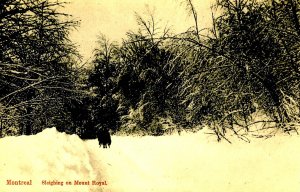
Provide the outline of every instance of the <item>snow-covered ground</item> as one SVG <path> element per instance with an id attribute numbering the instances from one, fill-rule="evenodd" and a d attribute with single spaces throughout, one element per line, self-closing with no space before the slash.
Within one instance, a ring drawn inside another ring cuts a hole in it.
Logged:
<path id="1" fill-rule="evenodd" d="M 266 140 L 257 138 L 250 143 L 239 141 L 230 144 L 225 141 L 218 143 L 213 136 L 209 136 L 201 132 L 194 134 L 173 135 L 160 137 L 134 137 L 112 136 L 112 145 L 110 149 L 99 148 L 96 140 L 83 141 L 76 136 L 57 132 L 55 127 L 33 136 L 7 137 L 0 140 L 0 192 L 50 192 L 63 191 L 67 192 L 74 191 L 82 192 L 99 191 L 125 192 L 146 191 L 199 192 L 217 192 L 221 191 L 228 192 L 261 192 L 265 191 L 280 192 L 300 192 L 300 186 L 300 139 L 297 135 L 289 136 L 277 136 Z M 22 180 L 27 181 L 31 180 L 32 185 L 26 186 L 7 185 L 7 180 L 17 181 Z M 89 185 L 74 185 L 74 180 L 86 182 L 90 181 Z M 102 182 L 107 185 L 98 186 L 92 185 L 92 181 Z M 48 182 L 54 181 L 55 185 L 43 185 L 43 181 Z M 65 185 L 68 180 L 73 185 Z M 63 186 L 57 185 L 59 182 L 63 182 Z"/>

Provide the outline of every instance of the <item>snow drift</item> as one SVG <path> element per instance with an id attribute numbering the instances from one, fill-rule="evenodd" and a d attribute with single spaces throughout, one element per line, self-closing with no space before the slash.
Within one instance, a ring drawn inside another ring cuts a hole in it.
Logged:
<path id="1" fill-rule="evenodd" d="M 168 191 L 183 192 L 198 191 L 212 192 L 217 191 L 236 192 L 245 191 L 258 192 L 265 191 L 280 192 L 284 191 L 295 192 L 300 190 L 300 167 L 299 163 L 300 157 L 298 150 L 300 146 L 299 136 L 278 136 L 265 140 L 256 139 L 249 143 L 236 141 L 231 145 L 225 142 L 217 143 L 214 139 L 201 132 L 194 134 L 173 135 L 160 137 L 136 137 L 112 136 L 112 149 L 100 149 L 96 140 L 83 141 L 77 136 L 57 132 L 55 127 L 33 136 L 7 137 L 0 140 L 1 155 L 0 160 L 0 191 L 14 192 L 19 191 L 37 192 L 74 191 L 86 192 L 95 191 L 129 192 L 140 191 Z M 7 180 L 32 180 L 32 185 L 7 185 Z M 94 181 L 105 182 L 106 185 L 74 185 L 74 181 L 90 182 Z M 65 185 L 68 180 L 73 185 Z M 42 183 L 48 181 L 48 186 Z M 63 187 L 58 183 L 64 182 Z"/>
<path id="2" fill-rule="evenodd" d="M 75 180 L 84 181 L 89 179 L 101 181 L 104 171 L 101 166 L 102 163 L 100 158 L 97 159 L 97 155 L 94 154 L 97 146 L 88 146 L 76 135 L 69 135 L 57 132 L 55 128 L 51 128 L 43 131 L 43 132 L 33 136 L 7 137 L 0 140 L 0 144 L 1 156 L 0 160 L 1 164 L 0 171 L 0 191 L 44 191 L 102 191 L 94 187 L 83 185 L 69 186 L 65 185 L 66 181 L 74 182 Z M 21 180 L 32 180 L 32 186 L 18 185 L 6 185 L 8 180 L 16 181 Z M 63 186 L 60 186 L 61 182 L 65 182 Z"/>

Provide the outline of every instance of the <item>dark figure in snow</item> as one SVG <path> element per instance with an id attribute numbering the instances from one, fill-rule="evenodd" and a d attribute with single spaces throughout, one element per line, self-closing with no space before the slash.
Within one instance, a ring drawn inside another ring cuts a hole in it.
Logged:
<path id="1" fill-rule="evenodd" d="M 111 137 L 108 129 L 104 128 L 100 128 L 99 130 L 98 128 L 97 136 L 100 148 L 103 144 L 103 148 L 107 148 L 107 146 L 110 147 L 111 143 Z"/>

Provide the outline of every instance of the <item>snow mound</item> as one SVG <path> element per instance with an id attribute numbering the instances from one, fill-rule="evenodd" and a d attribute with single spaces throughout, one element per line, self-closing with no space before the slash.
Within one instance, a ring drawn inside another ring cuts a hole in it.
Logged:
<path id="1" fill-rule="evenodd" d="M 66 135 L 68 134 L 58 132 L 55 128 L 49 128 L 36 135 L 32 136 L 7 137 L 0 140 L 0 149 L 1 153 L 0 164 L 0 191 L 34 191 L 59 191 L 101 191 L 102 189 L 98 187 L 89 185 L 74 185 L 75 180 L 82 181 L 93 180 L 100 181 L 104 172 L 99 165 L 101 164 L 101 159 L 95 159 L 95 156 L 92 151 L 96 151 L 91 147 L 97 147 L 96 145 L 89 147 L 76 135 Z M 33 185 L 7 185 L 7 180 L 18 181 L 31 181 Z M 71 181 L 73 185 L 67 186 L 66 184 L 67 181 Z M 61 182 L 63 182 L 63 186 L 61 186 Z"/>

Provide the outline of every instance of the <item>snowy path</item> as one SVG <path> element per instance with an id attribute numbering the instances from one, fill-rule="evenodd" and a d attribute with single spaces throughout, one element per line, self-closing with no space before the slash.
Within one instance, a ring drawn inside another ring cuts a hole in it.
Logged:
<path id="1" fill-rule="evenodd" d="M 117 192 L 154 191 L 191 192 L 195 191 L 214 192 L 222 191 L 229 192 L 239 192 L 243 191 L 256 192 L 268 191 L 277 192 L 300 192 L 300 152 L 299 154 L 300 141 L 298 136 L 280 136 L 267 140 L 258 140 L 249 144 L 240 142 L 231 145 L 227 143 L 216 143 L 213 138 L 208 138 L 203 133 L 159 137 L 113 137 L 112 148 L 108 149 L 99 148 L 96 140 L 82 141 L 76 136 L 59 133 L 52 129 L 48 129 L 38 135 L 27 137 L 26 136 L 5 138 L 0 140 L 0 191 L 23 191 L 37 192 L 74 191 L 82 192 L 97 191 Z M 41 184 L 41 180 L 71 181 L 75 180 L 86 181 L 107 181 L 107 186 L 93 186 L 89 185 L 77 186 L 46 186 Z M 34 186 L 12 186 L 6 185 L 6 179 L 32 179 Z"/>
<path id="2" fill-rule="evenodd" d="M 255 143 L 242 143 L 231 145 L 226 143 L 222 143 L 208 142 L 203 135 L 196 134 L 192 136 L 188 135 L 181 137 L 176 136 L 135 138 L 127 137 L 122 137 L 114 138 L 114 144 L 112 150 L 100 150 L 103 154 L 105 161 L 111 165 L 106 168 L 109 172 L 108 178 L 116 182 L 112 184 L 114 191 L 196 191 L 205 191 L 209 192 L 218 191 L 229 191 L 233 192 L 249 191 L 253 192 L 270 191 L 274 192 L 291 191 L 300 191 L 300 167 L 299 163 L 300 157 L 298 150 L 300 146 L 300 142 L 298 137 L 279 137 L 266 141 L 262 140 Z"/>

